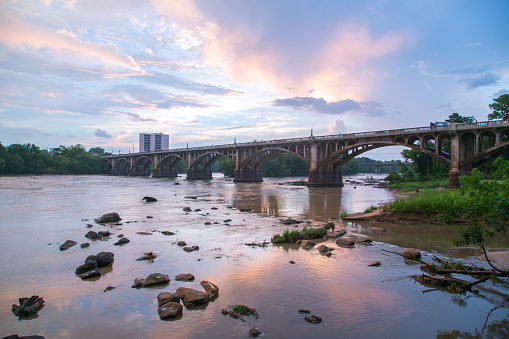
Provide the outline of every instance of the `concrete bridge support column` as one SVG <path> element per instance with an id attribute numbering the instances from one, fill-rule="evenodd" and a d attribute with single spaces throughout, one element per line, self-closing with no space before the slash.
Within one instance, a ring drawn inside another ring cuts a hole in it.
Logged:
<path id="1" fill-rule="evenodd" d="M 451 165 L 449 175 L 449 188 L 458 188 L 460 185 L 459 177 L 460 177 L 459 165 L 460 157 L 460 145 L 459 134 L 455 133 L 451 135 L 451 159 L 450 163 Z"/>
<path id="2" fill-rule="evenodd" d="M 187 172 L 187 179 L 190 180 L 212 179 L 212 170 L 210 169 L 200 169 L 202 170 L 196 169 L 188 169 Z"/>
<path id="3" fill-rule="evenodd" d="M 310 169 L 308 173 L 308 182 L 307 186 L 312 187 L 343 187 L 344 185 L 342 179 L 342 173 L 341 169 L 335 170 L 329 170 L 325 169 L 319 170 L 320 169 L 314 170 Z"/>
<path id="4" fill-rule="evenodd" d="M 262 174 L 261 173 L 261 169 L 255 170 L 247 168 L 243 168 L 237 169 L 237 167 L 234 171 L 234 182 L 263 182 Z"/>
<path id="5" fill-rule="evenodd" d="M 153 171 L 152 176 L 155 177 L 178 177 L 177 171 L 176 168 L 164 168 L 158 169 L 160 168 L 154 168 Z"/>

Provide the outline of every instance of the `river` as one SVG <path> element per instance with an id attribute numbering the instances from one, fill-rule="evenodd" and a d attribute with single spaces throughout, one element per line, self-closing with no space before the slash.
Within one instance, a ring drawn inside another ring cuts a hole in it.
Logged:
<path id="1" fill-rule="evenodd" d="M 185 177 L 171 178 L 97 176 L 21 176 L 17 177 L 0 177 L 0 253 L 2 261 L 0 280 L 0 338 L 11 334 L 28 335 L 40 334 L 48 338 L 246 338 L 251 327 L 259 329 L 263 338 L 435 338 L 452 338 L 480 333 L 484 336 L 505 337 L 509 328 L 507 300 L 495 291 L 507 294 L 508 286 L 502 281 L 491 281 L 477 294 L 454 295 L 443 291 L 432 291 L 409 278 L 421 272 L 418 264 L 381 250 L 400 251 L 405 247 L 419 248 L 428 262 L 432 256 L 459 258 L 482 265 L 474 257 L 480 253 L 474 248 L 456 249 L 450 243 L 455 227 L 440 225 L 365 224 L 343 223 L 348 231 L 371 235 L 375 241 L 371 246 L 357 245 L 353 249 L 341 248 L 330 240 L 325 243 L 335 249 L 331 257 L 322 256 L 316 249 L 304 250 L 295 245 L 251 247 L 245 243 L 269 241 L 273 235 L 294 227 L 282 225 L 280 219 L 289 218 L 322 222 L 345 213 L 363 212 L 368 207 L 395 199 L 390 190 L 355 184 L 362 176 L 351 177 L 343 188 L 312 188 L 288 185 L 295 178 L 275 179 L 267 178 L 260 184 L 236 184 L 222 176 L 206 181 L 186 181 Z M 184 310 L 180 320 L 161 321 L 157 312 L 157 295 L 161 292 L 173 292 L 181 286 L 202 290 L 199 282 L 209 280 L 219 287 L 219 298 L 204 307 Z M 98 280 L 82 281 L 73 272 L 89 256 L 103 251 L 114 252 L 115 262 Z M 19 297 L 42 296 L 46 304 L 35 319 L 19 320 L 10 310 Z M 131 288 L 135 278 L 143 278 L 154 272 L 168 274 L 172 280 L 167 287 L 141 289 Z M 260 317 L 245 316 L 243 321 L 224 316 L 220 310 L 236 304 L 243 304 L 256 309 Z M 110 228 L 93 223 L 93 219 L 110 212 L 119 212 L 123 223 Z M 116 235 L 105 241 L 91 241 L 83 236 L 90 230 L 108 230 Z M 324 319 L 320 324 L 309 324 L 299 309 L 307 309 Z M 177 244 L 177 240 L 200 246 L 198 251 L 186 253 Z M 196 278 L 194 282 L 175 281 L 172 277 L 181 273 L 192 273 Z M 136 261 L 142 254 L 151 251 L 158 255 L 154 262 Z M 506 237 L 490 245 L 490 249 L 507 249 L 509 245 Z M 69 238 L 79 244 L 63 252 L 58 247 Z M 114 246 L 120 233 L 132 241 L 128 245 Z M 156 203 L 141 203 L 143 196 L 157 197 Z M 367 267 L 374 260 L 382 261 L 381 267 Z M 159 232 L 166 230 L 177 233 L 169 237 Z M 80 248 L 80 243 L 91 243 L 89 248 Z M 375 232 L 376 227 L 386 228 L 387 232 Z M 190 207 L 193 212 L 185 213 L 183 207 Z M 115 286 L 113 290 L 105 291 L 107 286 Z M 253 212 L 239 212 L 250 208 Z"/>

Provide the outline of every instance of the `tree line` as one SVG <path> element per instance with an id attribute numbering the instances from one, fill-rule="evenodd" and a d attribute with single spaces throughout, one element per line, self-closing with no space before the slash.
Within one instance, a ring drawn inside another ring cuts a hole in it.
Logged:
<path id="1" fill-rule="evenodd" d="M 0 141 L 0 174 L 100 174 L 109 173 L 100 154 L 107 154 L 101 147 L 92 148 L 87 152 L 85 148 L 79 144 L 67 147 L 62 145 L 49 151 L 47 150 L 41 150 L 38 146 L 29 143 L 25 144 L 12 144 L 6 147 Z"/>

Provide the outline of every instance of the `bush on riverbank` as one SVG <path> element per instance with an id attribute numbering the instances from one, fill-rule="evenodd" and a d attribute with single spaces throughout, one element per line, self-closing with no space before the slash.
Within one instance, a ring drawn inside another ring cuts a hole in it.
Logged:
<path id="1" fill-rule="evenodd" d="M 388 187 L 400 190 L 400 191 L 407 192 L 415 191 L 417 189 L 421 190 L 422 189 L 433 189 L 442 187 L 447 188 L 449 183 L 448 178 L 434 178 L 426 180 L 420 181 L 410 181 L 394 182 L 390 183 Z"/>
<path id="2" fill-rule="evenodd" d="M 287 230 L 281 235 L 277 234 L 272 237 L 271 242 L 274 244 L 290 243 L 294 243 L 300 239 L 309 239 L 318 238 L 324 236 L 327 232 L 327 228 L 309 228 L 305 227 L 302 231 L 295 230 L 291 231 Z"/>

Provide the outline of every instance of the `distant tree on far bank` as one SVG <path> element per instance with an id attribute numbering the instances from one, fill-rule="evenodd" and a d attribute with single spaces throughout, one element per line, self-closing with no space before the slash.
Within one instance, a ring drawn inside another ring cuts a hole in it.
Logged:
<path id="1" fill-rule="evenodd" d="M 446 122 L 451 123 L 473 123 L 477 121 L 473 116 L 467 117 L 460 116 L 459 113 L 455 112 L 455 113 L 450 114 L 448 119 L 445 119 Z"/>
<path id="2" fill-rule="evenodd" d="M 509 120 L 509 94 L 503 94 L 497 98 L 493 99 L 493 103 L 489 105 L 489 106 L 492 111 L 493 112 L 488 115 L 488 119 L 491 120 L 500 119 L 505 120 Z"/>
<path id="3" fill-rule="evenodd" d="M 50 152 L 46 150 L 41 150 L 38 146 L 31 144 L 11 144 L 5 148 L 0 142 L 0 174 L 96 174 L 105 173 L 106 170 L 102 159 L 100 155 L 95 155 L 86 151 L 82 145 L 76 145 L 68 147 L 61 145 Z"/>

